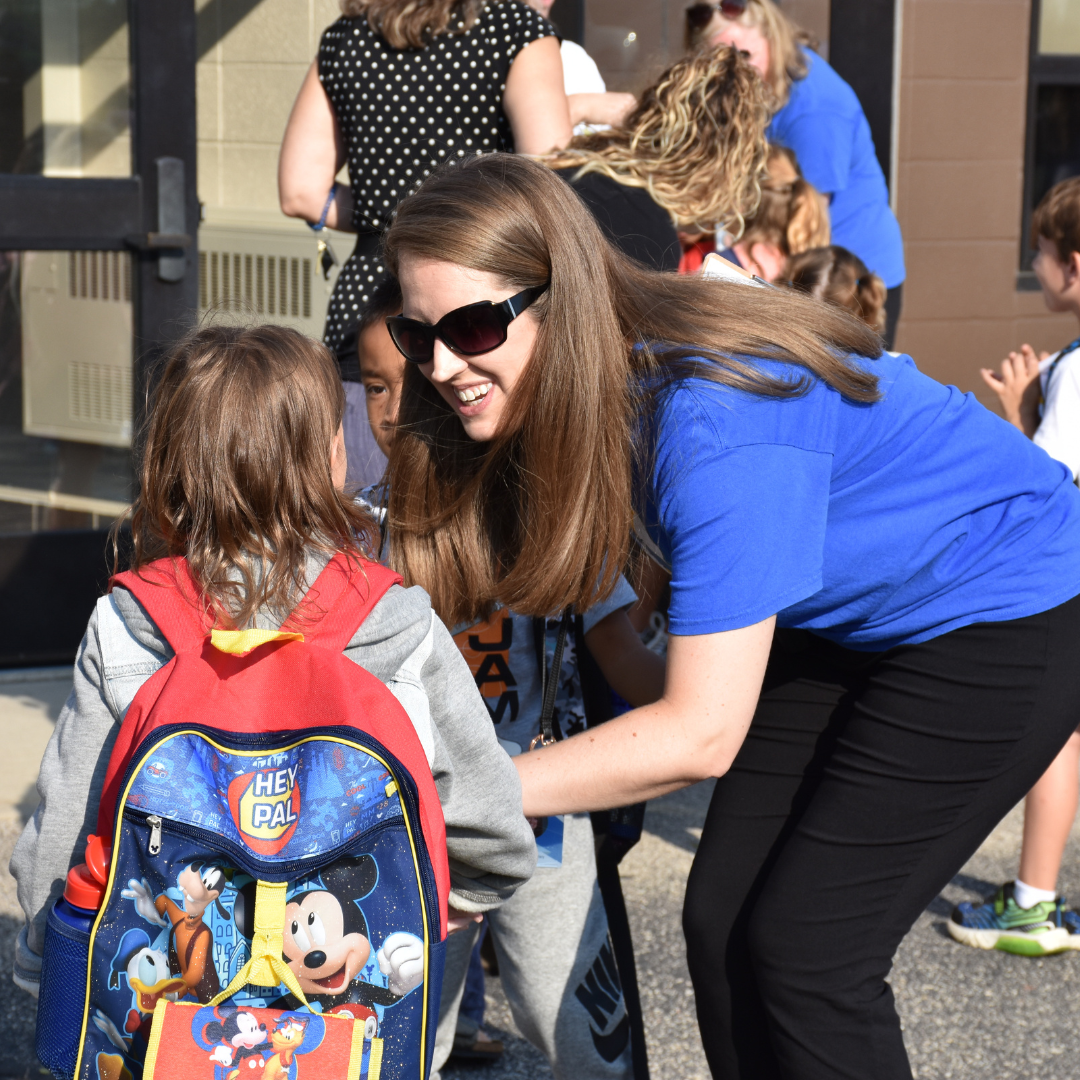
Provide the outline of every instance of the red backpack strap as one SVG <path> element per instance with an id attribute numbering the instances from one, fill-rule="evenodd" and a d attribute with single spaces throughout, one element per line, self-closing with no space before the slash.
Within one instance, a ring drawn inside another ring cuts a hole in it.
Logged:
<path id="1" fill-rule="evenodd" d="M 135 571 L 128 571 L 114 576 L 110 582 L 110 590 L 117 585 L 123 586 L 135 596 L 176 653 L 199 651 L 213 625 L 213 619 L 195 584 L 185 559 L 180 557 L 175 559 L 168 558 L 157 560 Z"/>
<path id="2" fill-rule="evenodd" d="M 306 641 L 335 652 L 343 651 L 357 630 L 391 586 L 403 582 L 400 575 L 377 563 L 338 552 L 330 561 L 309 589 L 300 605 L 283 624 L 281 629 L 302 632 Z"/>

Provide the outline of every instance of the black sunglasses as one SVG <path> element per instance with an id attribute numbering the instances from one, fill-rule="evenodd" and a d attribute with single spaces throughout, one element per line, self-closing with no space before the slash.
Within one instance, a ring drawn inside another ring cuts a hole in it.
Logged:
<path id="1" fill-rule="evenodd" d="M 733 21 L 738 19 L 745 11 L 747 4 L 747 0 L 721 0 L 717 3 L 698 3 L 687 8 L 685 13 L 688 26 L 693 30 L 700 31 L 708 25 L 717 11 L 725 18 Z"/>
<path id="2" fill-rule="evenodd" d="M 386 324 L 395 346 L 406 359 L 418 365 L 433 360 L 435 339 L 439 338 L 454 352 L 467 356 L 476 356 L 496 349 L 506 341 L 508 325 L 541 296 L 550 285 L 545 285 L 524 290 L 502 302 L 483 301 L 458 308 L 447 313 L 434 325 L 401 316 L 387 317 Z"/>

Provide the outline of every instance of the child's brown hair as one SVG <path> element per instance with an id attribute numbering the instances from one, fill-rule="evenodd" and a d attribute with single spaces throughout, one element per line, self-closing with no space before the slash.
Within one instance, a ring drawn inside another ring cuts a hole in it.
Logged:
<path id="1" fill-rule="evenodd" d="M 1037 206 L 1032 216 L 1031 231 L 1031 246 L 1037 249 L 1039 236 L 1044 237 L 1054 243 L 1061 261 L 1068 262 L 1074 252 L 1080 252 L 1080 175 L 1063 180 L 1050 189 Z"/>
<path id="2" fill-rule="evenodd" d="M 885 303 L 887 291 L 882 279 L 868 270 L 862 260 L 845 248 L 833 245 L 808 250 L 792 257 L 789 263 L 788 274 L 789 284 L 815 297 L 835 304 L 851 312 L 880 334 L 884 329 L 886 321 Z"/>
<path id="3" fill-rule="evenodd" d="M 761 181 L 761 199 L 758 209 L 746 223 L 744 232 L 737 240 L 749 247 L 756 243 L 776 245 L 786 259 L 810 248 L 828 245 L 830 237 L 828 209 L 824 197 L 803 178 L 794 153 L 788 148 L 773 144 L 769 149 L 766 165 L 766 174 Z"/>
<path id="4" fill-rule="evenodd" d="M 135 570 L 158 558 L 183 556 L 216 617 L 226 625 L 245 626 L 262 607 L 284 617 L 301 598 L 308 552 L 364 554 L 362 545 L 376 536 L 375 524 L 361 506 L 334 488 L 329 453 L 344 414 L 345 396 L 333 357 L 322 345 L 287 327 L 207 325 L 188 333 L 167 354 L 147 420 L 139 492 L 130 515 Z"/>

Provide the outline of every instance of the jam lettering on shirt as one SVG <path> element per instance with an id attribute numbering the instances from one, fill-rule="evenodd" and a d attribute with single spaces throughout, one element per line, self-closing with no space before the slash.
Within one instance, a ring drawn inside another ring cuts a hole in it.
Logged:
<path id="1" fill-rule="evenodd" d="M 497 611 L 490 619 L 482 621 L 455 635 L 454 640 L 468 664 L 494 723 L 498 726 L 505 718 L 510 724 L 517 720 L 520 706 L 516 680 L 510 666 L 510 652 L 513 641 L 514 619 L 507 611 Z"/>

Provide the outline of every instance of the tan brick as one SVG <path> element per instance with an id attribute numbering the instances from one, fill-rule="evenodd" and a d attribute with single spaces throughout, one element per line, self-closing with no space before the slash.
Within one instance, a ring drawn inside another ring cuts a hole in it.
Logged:
<path id="1" fill-rule="evenodd" d="M 1010 317 L 1014 314 L 1013 301 L 1018 250 L 1013 243 L 998 241 L 979 242 L 965 241 L 914 241 L 906 244 L 907 279 L 904 289 L 904 305 L 909 317 L 919 319 L 966 319 Z"/>
<path id="2" fill-rule="evenodd" d="M 1019 82 L 959 80 L 913 80 L 906 113 L 901 113 L 901 124 L 907 129 L 903 159 L 911 160 L 1016 160 L 1022 157 L 1024 128 L 1025 97 L 1023 84 Z"/>
<path id="3" fill-rule="evenodd" d="M 907 241 L 961 239 L 1003 239 L 1018 244 L 1023 180 L 1019 161 L 972 162 L 968 161 L 921 161 L 901 164 L 898 215 Z"/>
<path id="4" fill-rule="evenodd" d="M 1026 80 L 1029 13 L 1028 4 L 1014 0 L 962 0 L 926 2 L 910 2 L 905 11 L 905 22 L 910 19 L 913 27 L 912 54 L 912 74 L 919 78 L 1002 79 Z"/>

